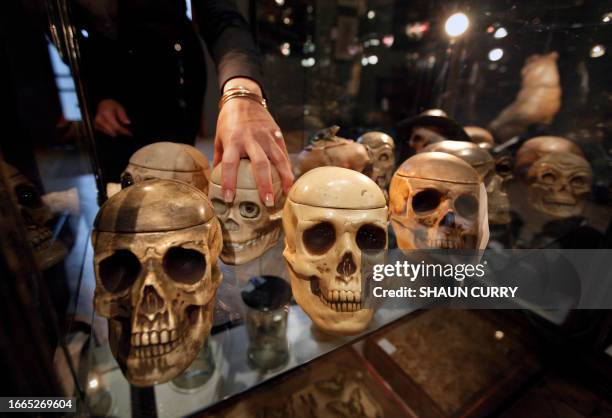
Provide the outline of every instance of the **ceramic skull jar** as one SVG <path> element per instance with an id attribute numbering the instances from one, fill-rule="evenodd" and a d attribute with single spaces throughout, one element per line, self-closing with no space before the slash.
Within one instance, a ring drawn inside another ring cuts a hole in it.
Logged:
<path id="1" fill-rule="evenodd" d="M 138 182 L 150 179 L 173 179 L 190 184 L 207 194 L 208 188 L 208 180 L 210 176 L 210 171 L 207 159 L 199 150 L 192 146 L 186 144 L 167 142 L 158 142 L 142 147 L 132 155 L 126 168 L 121 176 L 121 183 L 124 188 Z"/>
<path id="2" fill-rule="evenodd" d="M 212 172 L 209 190 L 209 196 L 222 227 L 223 237 L 223 248 L 220 259 L 227 264 L 238 265 L 243 264 L 257 258 L 277 243 L 280 235 L 282 210 L 285 199 L 277 170 L 271 165 L 274 196 L 274 207 L 267 207 L 261 202 L 250 160 L 241 159 L 238 170 L 235 199 L 231 204 L 224 201 L 221 187 L 222 165 L 217 165 Z"/>
<path id="3" fill-rule="evenodd" d="M 402 164 L 393 176 L 390 187 L 390 219 L 397 239 L 398 247 L 402 249 L 474 249 L 478 248 L 482 217 L 480 211 L 482 206 L 479 175 L 469 164 L 454 155 L 438 152 L 425 152 L 411 157 Z"/>
<path id="4" fill-rule="evenodd" d="M 322 130 L 316 134 L 309 145 L 298 155 L 294 170 L 297 178 L 315 167 L 331 166 L 347 168 L 369 175 L 372 168 L 372 163 L 365 147 L 361 144 L 352 140 L 340 137 L 336 135 L 340 128 L 337 126 L 333 126 Z"/>
<path id="5" fill-rule="evenodd" d="M 283 225 L 286 237 L 284 254 L 290 275 L 293 294 L 297 302 L 309 316 L 319 330 L 331 334 L 355 334 L 364 330 L 373 316 L 373 309 L 364 305 L 366 278 L 362 276 L 362 262 L 369 263 L 382 257 L 382 251 L 387 245 L 387 210 L 385 198 L 380 188 L 370 178 L 355 171 L 336 167 L 321 167 L 310 171 L 296 181 L 289 194 L 283 212 Z"/>
<path id="6" fill-rule="evenodd" d="M 545 155 L 536 161 L 528 170 L 527 176 L 530 205 L 537 211 L 555 218 L 559 219 L 582 215 L 586 197 L 590 194 L 593 175 L 590 165 L 587 160 L 577 155 L 566 152 L 554 152 Z"/>
<path id="7" fill-rule="evenodd" d="M 509 199 L 506 191 L 504 178 L 496 172 L 496 164 L 494 159 L 488 151 L 471 142 L 459 141 L 442 141 L 426 147 L 424 151 L 430 151 L 445 152 L 457 156 L 466 162 L 478 172 L 480 179 L 485 185 L 487 193 L 488 215 L 489 223 L 494 224 L 507 224 L 510 220 L 510 210 Z"/>
<path id="8" fill-rule="evenodd" d="M 520 178 L 524 179 L 527 171 L 534 162 L 546 154 L 554 152 L 565 152 L 574 154 L 581 157 L 585 157 L 577 145 L 565 138 L 553 136 L 542 136 L 532 138 L 523 143 L 516 154 L 515 161 L 515 172 Z"/>
<path id="9" fill-rule="evenodd" d="M 113 196 L 100 208 L 94 224 L 93 242 L 96 283 L 94 302 L 96 313 L 108 319 L 110 348 L 130 383 L 141 387 L 166 382 L 184 371 L 198 354 L 211 328 L 215 296 L 222 277 L 216 262 L 222 247 L 221 229 L 207 196 L 199 190 L 182 182 L 170 180 L 149 180 L 132 185 Z"/>
<path id="10" fill-rule="evenodd" d="M 391 179 L 395 165 L 395 144 L 392 137 L 382 132 L 372 131 L 361 136 L 357 141 L 366 147 L 372 164 L 372 169 L 370 176 L 382 189 L 386 189 Z"/>
<path id="11" fill-rule="evenodd" d="M 67 249 L 61 242 L 53 239 L 53 234 L 47 223 L 52 220 L 53 215 L 49 207 L 44 201 L 39 190 L 33 183 L 14 167 L 9 164 L 2 162 L 7 178 L 8 186 L 13 192 L 12 196 L 18 209 L 26 230 L 28 240 L 32 247 L 39 267 L 44 270 L 60 262 L 67 255 Z"/>

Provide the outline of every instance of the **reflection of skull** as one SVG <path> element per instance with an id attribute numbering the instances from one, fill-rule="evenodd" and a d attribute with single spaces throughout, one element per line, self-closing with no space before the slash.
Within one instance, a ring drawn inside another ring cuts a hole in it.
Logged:
<path id="1" fill-rule="evenodd" d="M 504 178 L 497 174 L 496 170 L 495 161 L 488 151 L 471 142 L 457 141 L 443 141 L 426 147 L 424 151 L 433 151 L 449 153 L 460 158 L 469 164 L 478 172 L 480 179 L 485 185 L 487 193 L 488 215 L 489 223 L 494 224 L 506 224 L 510 222 L 509 201 L 507 193 L 505 189 Z"/>
<path id="2" fill-rule="evenodd" d="M 97 313 L 108 318 L 110 348 L 131 384 L 138 386 L 149 386 L 170 380 L 187 368 L 201 348 L 211 328 L 215 294 L 221 280 L 221 274 L 217 266 L 217 258 L 221 248 L 221 231 L 212 207 L 205 194 L 189 185 L 172 180 L 150 180 L 133 185 L 117 193 L 101 207 L 96 219 L 93 237 L 96 286 L 94 302 Z"/>
<path id="3" fill-rule="evenodd" d="M 26 229 L 28 240 L 32 246 L 38 264 L 41 270 L 45 270 L 61 261 L 67 255 L 67 250 L 61 242 L 53 239 L 53 232 L 45 225 L 51 220 L 53 216 L 48 206 L 43 202 L 40 192 L 37 187 L 14 167 L 3 162 L 4 170 L 7 175 L 8 185 L 13 191 L 15 201 Z"/>
<path id="4" fill-rule="evenodd" d="M 534 209 L 555 218 L 564 218 L 581 215 L 584 209 L 585 199 L 590 192 L 592 180 L 592 171 L 588 161 L 577 155 L 565 152 L 558 152 L 545 155 L 536 161 L 529 169 L 527 175 L 529 186 L 529 199 Z"/>
<path id="5" fill-rule="evenodd" d="M 358 142 L 365 146 L 372 162 L 372 170 L 370 177 L 383 189 L 387 189 L 392 176 L 395 164 L 395 153 L 394 155 L 395 144 L 393 138 L 382 132 L 373 131 L 365 134 L 358 138 Z"/>
<path id="6" fill-rule="evenodd" d="M 437 152 L 426 152 L 414 156 L 405 161 L 395 173 L 390 186 L 390 204 L 391 222 L 396 235 L 399 249 L 435 249 L 439 248 L 462 249 L 476 249 L 478 244 L 479 201 L 479 187 L 480 179 L 477 172 L 468 164 L 459 158 L 449 154 Z"/>
<path id="7" fill-rule="evenodd" d="M 355 171 L 333 167 L 322 167 L 310 171 L 299 179 L 291 189 L 283 213 L 283 224 L 286 236 L 284 256 L 288 264 L 294 297 L 319 329 L 331 334 L 354 334 L 363 331 L 373 316 L 373 309 L 363 307 L 365 278 L 362 278 L 362 258 L 369 262 L 382 256 L 377 251 L 387 247 L 387 209 L 384 195 L 378 186 L 369 178 Z M 365 255 L 364 250 L 373 250 L 374 254 Z"/>
<path id="8" fill-rule="evenodd" d="M 463 128 L 470 138 L 471 141 L 476 144 L 480 147 L 490 151 L 494 147 L 495 143 L 493 136 L 489 131 L 481 127 L 475 126 L 467 126 Z"/>
<path id="9" fill-rule="evenodd" d="M 207 193 L 210 174 L 207 158 L 196 148 L 186 144 L 167 142 L 157 142 L 141 148 L 132 155 L 128 165 L 121 176 L 122 188 L 149 179 L 171 179 L 185 182 Z"/>
<path id="10" fill-rule="evenodd" d="M 272 166 L 272 176 L 275 201 L 274 207 L 267 208 L 261 201 L 255 181 L 250 160 L 241 159 L 237 176 L 236 194 L 233 203 L 225 203 L 221 188 L 222 164 L 217 165 L 212 173 L 209 191 L 209 196 L 222 226 L 223 236 L 223 250 L 220 257 L 225 263 L 234 265 L 243 264 L 258 257 L 277 243 L 280 233 L 282 209 L 285 200 L 277 170 Z"/>
<path id="11" fill-rule="evenodd" d="M 583 153 L 577 145 L 565 138 L 552 136 L 544 136 L 532 138 L 523 143 L 516 154 L 515 161 L 515 172 L 519 178 L 524 179 L 528 170 L 536 160 L 548 153 L 557 152 L 565 152 L 577 155 L 577 156 L 584 157 Z"/>
<path id="12" fill-rule="evenodd" d="M 330 166 L 341 167 L 351 169 L 370 176 L 372 165 L 368 152 L 364 146 L 354 141 L 336 136 L 340 127 L 334 126 L 320 131 L 313 141 L 311 145 L 307 146 L 297 157 L 297 162 L 295 166 L 295 174 L 297 178 L 310 170 L 317 167 Z"/>

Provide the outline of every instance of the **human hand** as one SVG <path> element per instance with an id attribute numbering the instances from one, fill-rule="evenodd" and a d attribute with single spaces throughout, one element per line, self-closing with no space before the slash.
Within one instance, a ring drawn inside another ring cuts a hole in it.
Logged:
<path id="1" fill-rule="evenodd" d="M 271 177 L 271 162 L 275 166 L 280 176 L 284 192 L 287 194 L 293 182 L 293 174 L 290 166 L 288 154 L 281 131 L 268 111 L 261 104 L 246 98 L 234 98 L 223 105 L 218 118 L 214 150 L 214 160 L 213 165 L 222 164 L 222 190 L 225 202 L 234 201 L 238 167 L 241 158 L 250 158 L 261 201 L 267 206 L 274 206 L 274 195 Z M 262 94 L 258 85 L 249 79 L 232 79 L 226 84 L 225 89 L 240 85 L 255 93 Z"/>
<path id="2" fill-rule="evenodd" d="M 96 115 L 94 121 L 94 125 L 95 129 L 111 137 L 117 137 L 118 135 L 127 136 L 133 136 L 127 126 L 131 123 L 122 104 L 112 99 L 103 99 L 98 105 Z"/>

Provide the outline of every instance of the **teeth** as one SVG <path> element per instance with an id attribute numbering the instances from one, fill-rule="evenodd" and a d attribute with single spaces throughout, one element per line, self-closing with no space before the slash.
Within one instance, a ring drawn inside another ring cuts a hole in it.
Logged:
<path id="1" fill-rule="evenodd" d="M 354 293 L 352 292 L 346 292 L 346 300 L 349 302 L 353 302 L 354 297 Z"/>
<path id="2" fill-rule="evenodd" d="M 231 242 L 227 241 L 223 243 L 224 247 L 234 250 L 241 250 L 247 247 L 255 246 L 257 244 L 266 237 L 269 233 L 264 233 L 266 234 L 260 235 L 260 236 L 250 240 L 243 242 L 237 243 L 239 242 Z"/>
<path id="3" fill-rule="evenodd" d="M 347 298 L 346 291 L 342 290 L 341 292 L 340 290 L 340 300 L 344 302 L 348 299 Z M 344 303 L 343 305 L 345 305 Z"/>
<path id="4" fill-rule="evenodd" d="M 160 339 L 162 344 L 167 343 L 169 339 L 169 332 L 166 330 L 162 330 L 160 334 Z"/>
<path id="5" fill-rule="evenodd" d="M 173 350 L 179 345 L 178 334 L 177 330 L 163 330 L 159 332 L 153 331 L 149 333 L 134 333 L 131 338 L 132 345 L 134 346 L 133 353 L 136 358 L 146 358 L 160 356 L 168 353 Z"/>
<path id="6" fill-rule="evenodd" d="M 175 341 L 177 339 L 178 335 L 177 330 L 175 329 L 171 331 L 170 337 L 170 341 Z"/>
<path id="7" fill-rule="evenodd" d="M 158 332 L 154 331 L 150 333 L 150 342 L 153 346 L 153 344 L 158 344 L 159 342 L 159 336 Z"/>
<path id="8" fill-rule="evenodd" d="M 147 332 L 141 334 L 143 335 L 141 336 L 142 340 L 142 345 L 144 346 L 148 346 L 150 341 L 149 340 L 149 333 L 145 333 Z"/>
<path id="9" fill-rule="evenodd" d="M 361 292 L 343 291 L 329 291 L 328 294 L 337 294 L 336 300 L 329 300 L 321 294 L 319 296 L 320 301 L 328 307 L 333 310 L 339 312 L 354 312 L 359 310 L 362 308 L 361 301 Z M 341 301 L 343 295 L 348 299 L 356 300 L 354 302 L 347 302 Z"/>

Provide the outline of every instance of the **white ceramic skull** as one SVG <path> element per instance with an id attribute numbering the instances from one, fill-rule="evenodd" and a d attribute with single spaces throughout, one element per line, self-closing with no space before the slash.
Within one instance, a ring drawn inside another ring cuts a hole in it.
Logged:
<path id="1" fill-rule="evenodd" d="M 171 179 L 185 182 L 207 193 L 210 171 L 207 158 L 196 148 L 187 144 L 167 142 L 158 142 L 142 147 L 132 155 L 126 168 L 121 176 L 121 183 L 124 188 L 138 182 L 150 179 Z"/>
<path id="2" fill-rule="evenodd" d="M 568 152 L 555 152 L 547 154 L 535 161 L 528 170 L 527 177 L 530 203 L 535 210 L 555 218 L 559 219 L 583 215 L 586 197 L 590 194 L 593 176 L 590 164 L 584 158 Z"/>
<path id="3" fill-rule="evenodd" d="M 220 257 L 224 263 L 234 265 L 244 264 L 260 256 L 277 243 L 280 235 L 282 210 L 285 199 L 279 175 L 275 167 L 271 165 L 274 197 L 274 207 L 266 207 L 261 201 L 255 180 L 251 161 L 243 158 L 240 162 L 237 177 L 235 200 L 231 204 L 224 201 L 221 187 L 222 165 L 217 165 L 212 172 L 209 188 L 209 196 L 217 216 L 221 223 L 223 235 L 223 249 Z"/>
<path id="4" fill-rule="evenodd" d="M 52 219 L 53 215 L 49 207 L 43 200 L 39 189 L 13 166 L 3 162 L 3 166 L 7 177 L 8 186 L 13 192 L 13 198 L 18 209 L 26 230 L 28 240 L 32 247 L 38 265 L 41 270 L 45 270 L 50 267 L 60 262 L 67 255 L 67 248 L 59 241 L 53 239 L 53 234 L 51 230 L 47 225 Z"/>
<path id="5" fill-rule="evenodd" d="M 372 163 L 372 171 L 369 177 L 373 179 L 383 190 L 387 188 L 392 177 L 395 165 L 395 144 L 392 137 L 382 132 L 372 131 L 365 134 L 358 138 L 358 142 L 365 146 Z"/>
<path id="6" fill-rule="evenodd" d="M 425 152 L 414 156 L 405 161 L 394 174 L 390 187 L 390 211 L 391 223 L 397 239 L 398 247 L 402 249 L 477 249 L 479 245 L 480 225 L 481 218 L 480 209 L 481 205 L 480 180 L 478 173 L 467 163 L 454 155 L 438 152 Z"/>
<path id="7" fill-rule="evenodd" d="M 427 146 L 424 151 L 429 152 L 433 151 L 438 152 L 444 152 L 458 157 L 465 161 L 477 171 L 482 182 L 484 183 L 487 193 L 488 215 L 489 223 L 494 224 L 506 224 L 510 222 L 510 208 L 509 199 L 506 190 L 504 178 L 497 173 L 495 161 L 489 152 L 475 143 L 462 141 L 450 141 L 446 140 Z"/>
<path id="8" fill-rule="evenodd" d="M 284 255 L 287 262 L 294 298 L 319 329 L 330 334 L 355 334 L 364 330 L 373 316 L 373 308 L 364 306 L 365 296 L 365 279 L 362 275 L 362 261 L 373 262 L 383 255 L 378 251 L 387 248 L 387 219 L 388 215 L 385 198 L 381 190 L 369 177 L 352 170 L 335 167 L 320 167 L 310 171 L 296 181 L 289 194 L 283 212 L 283 225 L 286 237 Z M 365 249 L 374 251 L 366 254 Z"/>
<path id="9" fill-rule="evenodd" d="M 170 380 L 185 370 L 197 355 L 211 329 L 215 295 L 222 277 L 216 262 L 221 249 L 221 229 L 206 195 L 192 186 L 174 180 L 149 180 L 132 185 L 113 196 L 101 207 L 95 220 L 93 237 L 96 286 L 94 301 L 95 309 L 99 315 L 108 318 L 110 347 L 129 382 L 137 386 L 149 386 Z"/>

